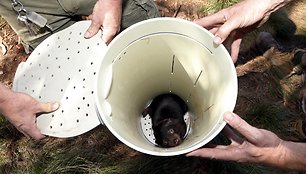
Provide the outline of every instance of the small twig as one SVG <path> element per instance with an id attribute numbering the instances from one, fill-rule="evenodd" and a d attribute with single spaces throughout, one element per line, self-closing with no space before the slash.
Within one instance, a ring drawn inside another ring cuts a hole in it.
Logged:
<path id="1" fill-rule="evenodd" d="M 181 6 L 180 4 L 177 10 L 176 10 L 173 16 L 175 19 L 180 11 L 181 7 Z"/>

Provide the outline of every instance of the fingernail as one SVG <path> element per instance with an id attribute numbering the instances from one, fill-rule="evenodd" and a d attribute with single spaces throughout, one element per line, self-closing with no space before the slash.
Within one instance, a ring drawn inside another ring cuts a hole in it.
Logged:
<path id="1" fill-rule="evenodd" d="M 234 118 L 234 115 L 232 113 L 228 112 L 226 113 L 225 113 L 224 117 L 224 121 L 229 122 Z"/>
<path id="2" fill-rule="evenodd" d="M 213 42 L 214 40 L 214 43 L 218 45 L 221 44 L 222 39 L 218 36 L 215 36 Z"/>
<path id="3" fill-rule="evenodd" d="M 88 31 L 84 34 L 85 39 L 86 38 L 89 38 L 91 33 Z"/>
<path id="4" fill-rule="evenodd" d="M 56 102 L 52 104 L 52 109 L 55 110 L 59 108 L 59 103 Z"/>

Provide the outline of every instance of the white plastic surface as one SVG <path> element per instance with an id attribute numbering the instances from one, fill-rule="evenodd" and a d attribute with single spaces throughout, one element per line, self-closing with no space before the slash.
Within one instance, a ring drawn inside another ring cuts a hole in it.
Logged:
<path id="1" fill-rule="evenodd" d="M 203 28 L 191 22 L 185 20 L 172 18 L 155 18 L 138 23 L 130 27 L 118 35 L 110 44 L 103 60 L 100 65 L 98 72 L 95 86 L 97 107 L 103 121 L 110 131 L 121 141 L 132 148 L 141 152 L 153 155 L 164 156 L 178 155 L 187 153 L 203 146 L 215 137 L 224 127 L 226 123 L 223 120 L 223 114 L 227 111 L 233 111 L 236 102 L 237 94 L 237 78 L 235 68 L 231 58 L 227 51 L 223 45 L 217 46 L 213 44 L 213 35 Z M 178 146 L 171 148 L 164 148 L 158 147 L 153 143 L 154 139 L 147 138 L 146 129 L 151 129 L 147 125 L 150 121 L 149 117 L 143 122 L 142 113 L 149 101 L 159 94 L 168 92 L 172 92 L 178 95 L 185 100 L 188 106 L 190 114 L 190 129 L 183 143 Z M 108 85 L 103 84 L 106 80 Z M 104 108 L 111 108 L 111 115 L 109 109 Z"/>
<path id="2" fill-rule="evenodd" d="M 37 119 L 37 124 L 42 133 L 50 136 L 59 137 L 70 137 L 82 134 L 92 129 L 100 124 L 95 104 L 94 98 L 95 92 L 93 87 L 99 65 L 105 54 L 106 46 L 102 40 L 100 32 L 91 39 L 84 39 L 84 33 L 90 24 L 90 21 L 81 21 L 60 32 L 53 34 L 41 43 L 33 52 L 29 57 L 27 61 L 19 65 L 14 79 L 13 88 L 15 91 L 24 92 L 32 96 L 36 99 L 42 102 L 57 101 L 61 103 L 60 108 L 56 111 L 52 113 L 40 115 Z"/>

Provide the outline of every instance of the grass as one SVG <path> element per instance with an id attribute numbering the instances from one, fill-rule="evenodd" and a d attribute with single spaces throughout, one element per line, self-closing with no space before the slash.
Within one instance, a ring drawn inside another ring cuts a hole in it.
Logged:
<path id="1" fill-rule="evenodd" d="M 201 12 L 208 15 L 211 14 L 212 14 L 222 9 L 230 6 L 240 1 L 241 0 L 214 0 L 212 1 L 208 1 L 207 4 L 203 5 L 199 10 Z"/>

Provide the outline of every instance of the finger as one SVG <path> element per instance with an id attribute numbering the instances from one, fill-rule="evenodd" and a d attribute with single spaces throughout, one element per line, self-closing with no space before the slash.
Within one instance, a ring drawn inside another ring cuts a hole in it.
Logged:
<path id="1" fill-rule="evenodd" d="M 185 155 L 188 157 L 193 156 L 207 158 L 212 159 L 225 160 L 238 161 L 240 156 L 242 156 L 238 154 L 242 152 L 241 151 L 234 148 L 234 149 L 228 146 L 224 146 L 223 148 L 204 148 L 196 150 Z"/>
<path id="2" fill-rule="evenodd" d="M 113 28 L 103 28 L 103 31 L 102 40 L 107 44 L 112 40 L 117 33 L 118 30 L 112 27 Z"/>
<path id="3" fill-rule="evenodd" d="M 223 130 L 224 135 L 230 139 L 233 145 L 239 145 L 243 143 L 243 139 L 236 134 L 229 126 L 225 126 Z"/>
<path id="4" fill-rule="evenodd" d="M 29 127 L 28 127 L 24 125 L 23 125 L 19 127 L 17 127 L 18 131 L 19 131 L 26 136 L 26 137 L 36 139 L 34 140 L 39 140 L 44 138 L 45 136 L 42 134 L 41 133 L 39 129 L 37 127 L 35 123 L 34 123 Z"/>
<path id="5" fill-rule="evenodd" d="M 101 26 L 102 25 L 96 22 L 92 21 L 91 24 L 87 30 L 84 35 L 84 37 L 88 39 L 97 34 Z"/>
<path id="6" fill-rule="evenodd" d="M 36 127 L 34 128 L 29 132 L 28 131 L 29 136 L 36 140 L 40 140 L 46 137 L 42 134 L 41 133 L 37 127 Z"/>
<path id="7" fill-rule="evenodd" d="M 212 27 L 213 27 L 218 24 L 223 24 L 226 20 L 226 19 L 222 11 L 218 12 L 218 13 L 208 16 L 205 17 L 194 21 L 194 23 L 195 23 L 205 28 L 210 29 Z"/>
<path id="8" fill-rule="evenodd" d="M 234 40 L 231 46 L 231 56 L 234 63 L 237 61 L 239 53 L 240 47 L 240 46 L 242 39 L 240 38 L 235 40 Z"/>
<path id="9" fill-rule="evenodd" d="M 217 30 L 215 34 L 215 38 L 214 40 L 215 44 L 219 44 L 223 43 L 223 41 L 227 39 L 230 34 L 239 27 L 238 21 L 237 20 L 233 20 L 233 18 L 232 18 L 228 20 L 225 23 L 219 27 L 218 32 Z"/>
<path id="10" fill-rule="evenodd" d="M 46 103 L 40 103 L 40 107 L 39 108 L 38 113 L 47 113 L 52 112 L 58 109 L 60 105 L 58 102 L 50 102 Z"/>
<path id="11" fill-rule="evenodd" d="M 262 141 L 260 139 L 260 137 L 262 137 L 260 132 L 259 129 L 256 128 L 250 125 L 245 121 L 237 115 L 233 113 L 228 112 L 224 114 L 224 120 L 231 126 L 244 136 L 246 139 L 252 143 L 257 143 L 258 141 Z"/>

